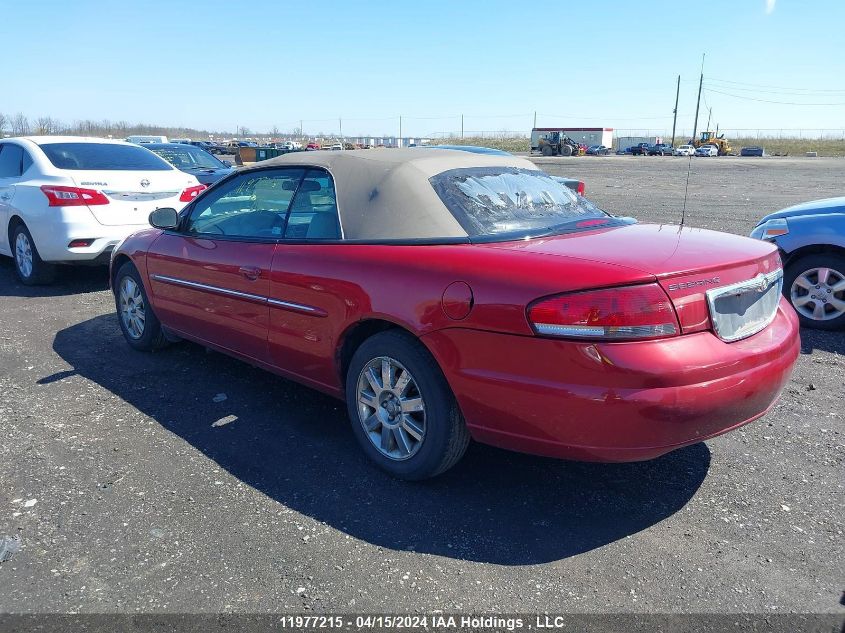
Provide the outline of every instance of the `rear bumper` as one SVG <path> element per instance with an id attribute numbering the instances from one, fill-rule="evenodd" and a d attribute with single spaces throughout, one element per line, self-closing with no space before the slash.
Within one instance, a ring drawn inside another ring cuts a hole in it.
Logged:
<path id="1" fill-rule="evenodd" d="M 67 207 L 54 209 L 53 217 L 48 220 L 43 217 L 27 223 L 40 256 L 44 260 L 50 262 L 75 263 L 108 263 L 109 255 L 116 245 L 132 233 L 149 226 L 148 224 L 114 225 L 105 225 L 98 223 L 87 207 Z M 90 246 L 77 248 L 68 248 L 69 242 L 76 239 L 94 239 Z"/>
<path id="2" fill-rule="evenodd" d="M 459 402 L 473 437 L 478 441 L 517 451 L 562 458 L 610 462 L 648 460 L 675 449 L 719 435 L 759 418 L 773 405 L 789 377 L 800 350 L 797 316 L 783 298 L 774 321 L 761 333 L 728 345 L 708 331 L 655 341 L 601 344 L 515 336 L 461 329 L 442 330 L 425 336 L 424 340 L 439 362 Z"/>

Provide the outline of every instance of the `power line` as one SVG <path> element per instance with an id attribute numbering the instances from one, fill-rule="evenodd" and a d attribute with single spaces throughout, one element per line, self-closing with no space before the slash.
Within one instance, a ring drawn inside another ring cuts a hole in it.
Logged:
<path id="1" fill-rule="evenodd" d="M 705 78 L 705 85 L 709 85 L 715 88 L 734 91 L 758 93 L 779 95 L 807 97 L 836 97 L 845 96 L 845 91 L 838 93 L 826 93 L 798 92 L 786 90 L 777 90 L 761 88 L 749 88 L 737 86 L 727 86 L 711 82 Z"/>
<path id="2" fill-rule="evenodd" d="M 845 105 L 845 102 L 829 103 L 817 103 L 795 102 L 778 101 L 755 98 L 743 95 L 738 95 L 720 91 L 709 88 L 705 88 L 706 91 L 723 95 L 743 100 L 783 105 L 808 106 L 841 106 Z"/>
<path id="3" fill-rule="evenodd" d="M 828 93 L 841 93 L 845 92 L 845 89 L 825 89 L 803 88 L 793 86 L 789 87 L 777 86 L 762 84 L 758 84 L 743 82 L 738 82 L 730 80 L 720 79 L 712 77 L 707 77 L 708 81 L 735 85 L 740 86 L 746 86 L 754 88 L 770 88 L 778 90 L 811 92 Z"/>

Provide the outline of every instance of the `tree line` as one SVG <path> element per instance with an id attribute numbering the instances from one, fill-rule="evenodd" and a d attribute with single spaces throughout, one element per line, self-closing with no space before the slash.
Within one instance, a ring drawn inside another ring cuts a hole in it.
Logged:
<path id="1" fill-rule="evenodd" d="M 22 113 L 8 115 L 0 112 L 0 138 L 7 136 L 48 135 L 64 135 L 124 138 L 130 135 L 162 135 L 170 137 L 185 137 L 199 139 L 207 138 L 211 135 L 218 136 L 234 136 L 233 132 L 213 132 L 191 128 L 166 126 L 142 123 L 131 123 L 124 121 L 96 120 L 84 120 L 67 123 L 48 116 L 31 119 Z M 248 128 L 242 127 L 236 132 L 241 136 L 247 136 L 251 133 Z"/>

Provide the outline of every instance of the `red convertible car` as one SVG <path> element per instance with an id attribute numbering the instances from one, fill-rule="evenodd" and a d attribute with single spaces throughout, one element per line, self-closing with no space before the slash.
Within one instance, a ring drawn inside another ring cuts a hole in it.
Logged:
<path id="1" fill-rule="evenodd" d="M 355 435 L 369 457 L 398 478 L 419 479 L 442 473 L 460 459 L 471 439 L 505 448 L 561 458 L 600 461 L 644 460 L 720 434 L 759 418 L 772 406 L 789 376 L 799 350 L 797 315 L 781 297 L 782 271 L 778 253 L 772 244 L 717 232 L 675 226 L 643 224 L 607 214 L 523 158 L 415 148 L 407 150 L 292 153 L 239 170 L 214 185 L 181 211 L 158 209 L 149 216 L 153 227 L 130 236 L 113 252 L 111 277 L 120 326 L 130 347 L 150 351 L 182 338 L 197 342 L 345 400 Z"/>

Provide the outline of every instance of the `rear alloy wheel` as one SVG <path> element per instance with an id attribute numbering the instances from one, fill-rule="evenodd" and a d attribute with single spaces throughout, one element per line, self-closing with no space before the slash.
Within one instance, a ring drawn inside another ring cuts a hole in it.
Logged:
<path id="1" fill-rule="evenodd" d="M 119 323 L 125 339 L 130 346 L 139 351 L 155 351 L 166 346 L 167 341 L 160 324 L 149 303 L 138 271 L 131 262 L 126 262 L 120 268 L 115 278 L 115 302 Z"/>
<path id="2" fill-rule="evenodd" d="M 55 265 L 44 262 L 39 255 L 31 235 L 25 225 L 19 223 L 12 233 L 12 243 L 16 274 L 21 283 L 28 285 L 36 285 L 49 284 L 55 279 L 56 269 Z"/>
<path id="3" fill-rule="evenodd" d="M 411 335 L 401 331 L 391 330 L 377 334 L 364 342 L 353 355 L 346 377 L 346 400 L 353 431 L 365 453 L 384 470 L 402 479 L 417 480 L 428 478 L 444 472 L 458 462 L 468 446 L 469 434 L 455 399 L 437 363 L 426 349 Z"/>
<path id="4" fill-rule="evenodd" d="M 792 263 L 787 268 L 784 283 L 784 293 L 798 314 L 802 325 L 813 328 L 829 330 L 845 328 L 845 257 L 832 253 L 830 254 L 817 254 L 803 257 Z"/>

